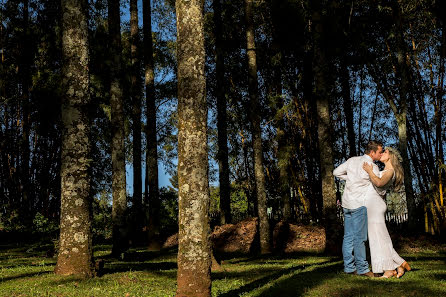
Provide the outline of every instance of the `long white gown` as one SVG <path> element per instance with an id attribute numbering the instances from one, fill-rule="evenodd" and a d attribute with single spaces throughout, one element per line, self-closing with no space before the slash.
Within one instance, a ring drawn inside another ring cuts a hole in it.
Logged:
<path id="1" fill-rule="evenodd" d="M 367 192 L 365 203 L 367 210 L 368 228 L 368 232 L 372 269 L 373 273 L 382 273 L 387 270 L 394 270 L 404 262 L 404 259 L 400 257 L 393 247 L 393 245 L 385 223 L 385 214 L 387 207 L 384 198 L 383 200 L 386 190 L 393 184 L 394 176 L 384 187 L 371 190 Z M 380 172 L 380 178 L 385 170 Z"/>

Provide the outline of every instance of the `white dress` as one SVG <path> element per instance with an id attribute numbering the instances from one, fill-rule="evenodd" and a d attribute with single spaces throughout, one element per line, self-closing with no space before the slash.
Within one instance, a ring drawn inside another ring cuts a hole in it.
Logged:
<path id="1" fill-rule="evenodd" d="M 386 204 L 383 198 L 387 189 L 393 184 L 394 176 L 384 187 L 375 189 L 368 191 L 365 201 L 365 205 L 367 209 L 368 233 L 372 269 L 373 273 L 382 273 L 387 270 L 394 270 L 404 262 L 404 259 L 400 257 L 394 249 L 391 239 L 386 226 L 385 220 Z M 380 172 L 379 176 L 380 178 L 385 170 Z"/>

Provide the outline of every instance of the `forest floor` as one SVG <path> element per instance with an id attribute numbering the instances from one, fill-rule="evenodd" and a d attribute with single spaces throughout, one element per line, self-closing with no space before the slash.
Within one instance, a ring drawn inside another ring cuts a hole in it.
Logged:
<path id="1" fill-rule="evenodd" d="M 343 296 L 446 296 L 446 246 L 431 236 L 416 236 L 408 237 L 394 236 L 394 243 L 400 253 L 411 265 L 413 270 L 407 273 L 400 279 L 367 278 L 343 273 L 342 259 L 338 257 L 329 257 L 322 254 L 315 249 L 311 252 L 295 252 L 256 256 L 251 253 L 225 253 L 221 255 L 221 268 L 212 272 L 212 296 Z M 174 296 L 176 289 L 176 274 L 177 270 L 176 255 L 177 250 L 175 246 L 167 247 L 158 252 L 150 252 L 142 248 L 132 248 L 123 260 L 110 258 L 111 245 L 95 245 L 94 250 L 95 259 L 102 259 L 105 265 L 101 276 L 86 280 L 73 277 L 58 276 L 53 273 L 56 258 L 47 255 L 47 251 L 50 246 L 37 243 L 20 245 L 14 244 L 0 245 L 0 296 L 124 296 Z M 312 239 L 317 245 L 318 239 Z"/>

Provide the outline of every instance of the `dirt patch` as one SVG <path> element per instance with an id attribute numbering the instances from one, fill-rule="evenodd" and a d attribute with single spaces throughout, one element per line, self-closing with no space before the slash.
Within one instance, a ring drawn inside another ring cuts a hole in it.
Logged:
<path id="1" fill-rule="evenodd" d="M 302 252 L 324 252 L 326 242 L 325 229 L 321 227 L 317 226 L 297 225 L 280 222 L 276 224 L 276 225 L 273 231 L 273 244 L 274 250 L 287 253 Z"/>
<path id="2" fill-rule="evenodd" d="M 216 226 L 211 236 L 213 243 L 214 251 L 221 253 L 249 253 L 253 245 L 256 236 L 257 230 L 258 218 L 248 218 L 236 224 L 227 224 L 220 226 Z"/>
<path id="3" fill-rule="evenodd" d="M 393 245 L 397 252 L 399 253 L 403 252 L 408 253 L 417 253 L 423 251 L 437 251 L 446 252 L 446 244 L 437 237 L 427 234 L 410 235 L 401 234 L 401 232 L 391 232 L 390 233 L 392 240 Z"/>
<path id="4" fill-rule="evenodd" d="M 170 248 L 178 245 L 178 233 L 176 233 L 168 237 L 165 241 L 162 246 L 163 249 Z"/>
<path id="5" fill-rule="evenodd" d="M 297 225 L 280 222 L 274 226 L 272 241 L 274 252 L 283 252 L 287 253 L 302 252 L 322 252 L 325 248 L 326 241 L 324 228 L 316 226 Z M 236 224 L 228 224 L 215 227 L 211 235 L 211 239 L 213 243 L 214 252 L 219 253 L 239 253 L 246 254 L 254 250 L 257 241 L 258 223 L 258 218 L 248 218 Z M 167 238 L 163 245 L 163 248 L 169 248 L 178 245 L 178 234 L 174 234 Z"/>

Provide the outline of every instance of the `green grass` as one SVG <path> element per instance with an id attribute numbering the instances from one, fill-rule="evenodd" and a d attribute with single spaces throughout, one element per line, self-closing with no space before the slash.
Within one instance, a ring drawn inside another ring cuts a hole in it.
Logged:
<path id="1" fill-rule="evenodd" d="M 342 272 L 342 260 L 315 254 L 298 254 L 282 256 L 275 255 L 256 257 L 241 256 L 229 258 L 223 261 L 221 270 L 212 272 L 213 283 L 212 296 L 373 296 L 446 296 L 446 254 L 443 246 L 437 249 L 419 248 L 416 252 L 401 254 L 411 264 L 413 271 L 409 272 L 401 279 L 369 279 L 359 276 L 347 275 Z M 31 246 L 10 246 L 0 246 L 0 296 L 156 296 L 174 296 L 176 288 L 176 251 L 148 252 L 142 249 L 132 249 L 124 262 L 109 257 L 111 246 L 95 246 L 95 257 L 105 259 L 105 267 L 103 276 L 87 280 L 58 276 L 53 273 L 55 258 L 44 258 L 45 247 L 38 248 Z"/>

